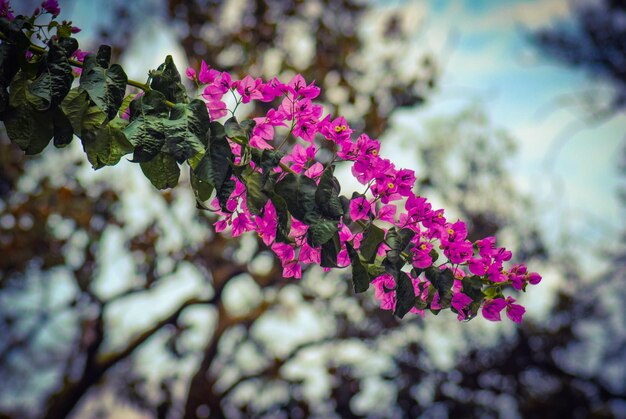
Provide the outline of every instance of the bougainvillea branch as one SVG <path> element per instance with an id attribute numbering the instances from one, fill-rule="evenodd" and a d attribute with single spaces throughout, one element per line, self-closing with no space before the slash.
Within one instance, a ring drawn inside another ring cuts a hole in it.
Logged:
<path id="1" fill-rule="evenodd" d="M 248 75 L 238 81 L 229 74 L 209 67 L 203 60 L 200 69 L 187 68 L 186 75 L 197 87 L 197 98 L 190 98 L 171 57 L 149 75 L 147 84 L 129 80 L 121 66 L 110 63 L 111 48 L 102 45 L 96 54 L 81 52 L 72 34 L 80 31 L 69 22 L 57 22 L 58 2 L 48 0 L 30 17 L 14 16 L 7 2 L 0 3 L 0 117 L 11 140 L 28 154 L 38 154 L 52 141 L 57 148 L 67 146 L 76 135 L 94 169 L 115 165 L 128 154 L 157 189 L 176 187 L 182 163 L 189 165 L 191 185 L 199 207 L 216 212 L 215 230 L 236 236 L 253 231 L 271 248 L 282 263 L 284 277 L 301 278 L 303 265 L 316 264 L 326 269 L 351 267 L 354 292 L 365 292 L 372 284 L 382 309 L 392 310 L 400 319 L 410 312 L 421 314 L 449 309 L 461 320 L 469 320 L 481 311 L 486 320 L 499 321 L 503 310 L 513 322 L 520 322 L 525 309 L 503 293 L 511 289 L 524 292 L 528 284 L 537 284 L 542 278 L 521 264 L 505 266 L 512 258 L 511 252 L 497 246 L 494 236 L 470 243 L 465 222 L 448 220 L 442 209 L 433 209 L 428 200 L 414 193 L 415 177 L 412 170 L 396 168 L 392 162 L 379 155 L 380 143 L 366 134 L 356 136 L 345 118 L 324 115 L 322 106 L 314 102 L 321 90 L 298 74 L 287 82 L 275 78 L 268 81 Z M 333 172 L 338 163 L 351 164 L 352 173 L 365 189 L 348 197 L 340 195 L 341 187 Z M 264 102 L 269 112 L 240 122 L 233 116 L 240 103 Z M 227 94 L 235 99 L 234 108 L 229 110 L 224 99 Z M 127 94 L 127 85 L 143 90 L 139 93 Z M 47 25 L 39 23 L 44 16 L 50 16 Z M 282 129 L 287 135 L 276 135 Z"/>

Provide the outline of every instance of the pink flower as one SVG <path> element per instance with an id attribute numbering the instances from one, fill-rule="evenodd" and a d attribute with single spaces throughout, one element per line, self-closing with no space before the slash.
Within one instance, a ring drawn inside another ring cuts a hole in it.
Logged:
<path id="1" fill-rule="evenodd" d="M 242 103 L 248 103 L 252 100 L 261 99 L 263 98 L 262 89 L 262 81 L 260 78 L 254 79 L 249 75 L 248 75 L 238 83 L 236 88 L 238 92 L 242 97 Z"/>
<path id="2" fill-rule="evenodd" d="M 502 298 L 498 298 L 491 300 L 486 300 L 483 305 L 482 310 L 483 317 L 488 320 L 493 321 L 501 321 L 500 312 L 507 306 L 507 302 Z"/>
<path id="3" fill-rule="evenodd" d="M 256 230 L 258 234 L 266 245 L 270 246 L 273 242 L 275 240 L 277 224 L 278 222 L 275 208 L 271 201 L 268 201 L 264 208 L 263 214 L 255 216 L 256 226 Z"/>
<path id="4" fill-rule="evenodd" d="M 295 258 L 295 252 L 292 246 L 288 244 L 275 242 L 271 247 L 274 252 L 277 256 L 281 262 L 283 266 L 288 262 Z"/>
<path id="5" fill-rule="evenodd" d="M 292 277 L 297 279 L 301 278 L 302 274 L 302 270 L 301 266 L 298 262 L 294 260 L 289 262 L 284 265 L 283 266 L 283 276 L 284 278 L 288 278 Z"/>
<path id="6" fill-rule="evenodd" d="M 299 258 L 300 263 L 314 263 L 319 265 L 321 262 L 321 250 L 318 248 L 314 248 L 310 246 L 305 242 L 300 249 Z"/>
<path id="7" fill-rule="evenodd" d="M 14 20 L 15 17 L 11 8 L 8 0 L 0 0 L 0 17 L 5 17 L 10 21 Z M 36 12 L 35 15 L 37 14 Z"/>
<path id="8" fill-rule="evenodd" d="M 301 97 L 309 99 L 313 99 L 317 97 L 320 93 L 319 87 L 316 87 L 313 82 L 307 86 L 306 81 L 300 74 L 296 74 L 289 82 L 287 86 L 289 92 L 294 98 Z"/>
<path id="9" fill-rule="evenodd" d="M 384 274 L 374 279 L 371 283 L 374 287 L 375 291 L 375 298 L 380 301 L 380 308 L 384 310 L 394 310 L 396 301 L 395 296 L 395 282 L 392 276 L 388 274 Z"/>
<path id="10" fill-rule="evenodd" d="M 433 248 L 432 243 L 425 242 L 420 244 L 414 248 L 413 261 L 413 266 L 420 269 L 426 269 L 432 265 L 432 258 L 430 255 L 430 253 Z"/>
<path id="11" fill-rule="evenodd" d="M 245 232 L 253 230 L 255 228 L 255 224 L 251 221 L 245 213 L 240 213 L 237 217 L 233 219 L 232 228 L 232 237 L 237 237 Z"/>
<path id="12" fill-rule="evenodd" d="M 360 195 L 350 200 L 350 218 L 354 221 L 364 219 L 368 219 L 370 211 L 371 205 L 370 203 L 364 195 Z"/>
<path id="13" fill-rule="evenodd" d="M 331 121 L 329 114 L 318 124 L 318 131 L 327 138 L 326 139 L 334 142 L 338 144 L 342 144 L 350 141 L 350 136 L 353 131 L 349 126 L 345 118 L 341 116 Z"/>
<path id="14" fill-rule="evenodd" d="M 52 14 L 54 16 L 58 16 L 60 12 L 60 8 L 57 0 L 44 0 L 41 5 L 44 10 L 48 13 Z"/>
<path id="15" fill-rule="evenodd" d="M 222 74 L 218 70 L 212 69 L 208 66 L 204 60 L 201 60 L 201 66 L 200 71 L 198 75 L 198 79 L 201 84 L 210 84 L 214 83 L 217 78 Z"/>
<path id="16" fill-rule="evenodd" d="M 304 175 L 312 179 L 317 179 L 320 177 L 324 170 L 324 166 L 320 163 L 319 162 L 315 162 L 312 166 L 305 171 Z"/>
<path id="17" fill-rule="evenodd" d="M 511 320 L 516 323 L 521 323 L 523 315 L 525 314 L 525 308 L 522 306 L 514 303 L 516 300 L 509 296 L 506 299 L 507 306 L 506 307 L 506 311 L 507 317 Z"/>
<path id="18" fill-rule="evenodd" d="M 391 223 L 395 223 L 395 216 L 397 209 L 396 205 L 391 204 L 387 204 L 389 205 L 383 205 L 380 209 L 376 215 L 376 219 L 377 219 Z"/>
<path id="19" fill-rule="evenodd" d="M 461 320 L 465 319 L 466 317 L 464 310 L 472 301 L 470 297 L 466 295 L 461 292 L 458 292 L 453 295 L 451 303 L 452 307 L 457 310 L 458 314 L 458 319 Z"/>
<path id="20" fill-rule="evenodd" d="M 195 81 L 197 76 L 196 71 L 196 70 L 191 67 L 190 67 L 186 69 L 186 76 L 189 80 L 194 81 Z"/>

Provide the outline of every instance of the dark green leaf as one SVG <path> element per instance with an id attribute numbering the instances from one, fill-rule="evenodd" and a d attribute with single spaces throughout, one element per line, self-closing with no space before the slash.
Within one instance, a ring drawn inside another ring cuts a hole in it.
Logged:
<path id="1" fill-rule="evenodd" d="M 167 153 L 175 157 L 179 164 L 205 150 L 207 144 L 206 137 L 210 122 L 210 118 L 205 103 L 197 99 L 188 104 L 176 104 L 171 110 L 169 120 L 163 120 L 166 138 L 164 149 Z"/>
<path id="2" fill-rule="evenodd" d="M 165 62 L 158 67 L 157 70 L 151 73 L 152 81 L 150 87 L 154 90 L 161 92 L 167 99 L 169 101 L 176 103 L 187 103 L 189 100 L 185 89 L 181 82 L 181 77 L 173 61 L 172 56 L 168 55 L 165 60 Z"/>
<path id="3" fill-rule="evenodd" d="M 196 167 L 194 171 L 196 175 L 199 179 L 212 185 L 217 190 L 217 197 L 223 210 L 225 210 L 226 201 L 234 189 L 235 183 L 231 179 L 233 171 L 232 164 L 234 157 L 227 139 L 222 125 L 217 122 L 212 122 L 210 125 L 208 146 L 205 154 Z"/>
<path id="4" fill-rule="evenodd" d="M 415 293 L 412 281 L 408 275 L 404 272 L 400 271 L 395 279 L 396 283 L 396 305 L 394 314 L 400 318 L 403 318 L 414 306 L 416 299 Z"/>
<path id="5" fill-rule="evenodd" d="M 277 183 L 275 189 L 277 194 L 283 197 L 289 209 L 289 211 L 295 218 L 308 224 L 320 217 L 315 200 L 315 194 L 317 187 L 315 181 L 305 176 L 288 173 L 282 180 Z"/>
<path id="6" fill-rule="evenodd" d="M 483 285 L 480 277 L 474 275 L 470 277 L 465 277 L 462 282 L 463 283 L 462 292 L 466 295 L 473 299 L 468 308 L 469 313 L 468 320 L 476 316 L 483 300 L 485 298 L 485 294 L 482 291 L 482 287 Z"/>
<path id="7" fill-rule="evenodd" d="M 84 149 L 93 168 L 97 170 L 105 166 L 111 166 L 118 163 L 121 157 L 132 152 L 133 148 L 123 133 L 123 130 L 127 124 L 125 120 L 117 118 L 108 123 L 97 131 L 95 137 L 87 141 L 83 140 Z"/>
<path id="8" fill-rule="evenodd" d="M 367 266 L 367 270 L 370 277 L 371 278 L 375 278 L 384 274 L 386 271 L 384 267 L 380 265 L 372 264 L 368 264 Z"/>
<path id="9" fill-rule="evenodd" d="M 368 263 L 373 263 L 376 257 L 378 249 L 383 241 L 385 236 L 384 231 L 375 225 L 371 224 L 365 229 L 361 243 L 359 249 L 364 259 Z"/>
<path id="10" fill-rule="evenodd" d="M 144 174 L 157 189 L 163 189 L 172 188 L 177 185 L 180 173 L 180 169 L 175 159 L 171 156 L 165 153 L 160 153 L 151 160 L 147 162 L 142 162 L 140 165 Z"/>
<path id="11" fill-rule="evenodd" d="M 352 270 L 352 278 L 355 292 L 358 293 L 364 292 L 368 289 L 370 282 L 370 278 L 367 269 L 361 261 L 357 252 L 350 243 L 346 242 L 345 245 L 351 262 Z"/>
<path id="12" fill-rule="evenodd" d="M 196 176 L 191 167 L 190 168 L 190 182 L 195 195 L 198 201 L 203 202 L 209 200 L 214 190 L 213 186 L 208 183 L 201 180 Z"/>
<path id="13" fill-rule="evenodd" d="M 272 169 L 273 169 L 279 165 L 280 161 L 284 155 L 281 151 L 265 149 L 262 150 L 254 148 L 251 148 L 251 160 L 257 165 L 261 167 L 264 182 L 266 182 L 268 178 L 272 173 Z"/>
<path id="14" fill-rule="evenodd" d="M 242 141 L 240 142 L 247 143 L 251 132 L 246 131 L 238 122 L 234 116 L 225 121 L 224 128 L 227 136 L 232 139 Z"/>
<path id="15" fill-rule="evenodd" d="M 75 134 L 80 137 L 83 123 L 83 119 L 89 106 L 89 101 L 87 93 L 76 88 L 75 89 L 71 89 L 62 102 L 60 106 L 63 112 L 69 121 Z"/>
<path id="16" fill-rule="evenodd" d="M 23 72 L 19 72 L 13 80 L 10 86 L 9 108 L 4 112 L 3 117 L 8 137 L 15 143 L 27 154 L 38 154 L 48 145 L 54 134 L 53 113 L 49 111 L 40 112 L 33 107 L 31 103 L 28 88 L 31 81 L 27 78 Z"/>
<path id="17" fill-rule="evenodd" d="M 55 147 L 60 148 L 67 146 L 72 140 L 74 132 L 71 124 L 69 120 L 60 108 L 56 107 L 53 112 L 54 136 L 54 143 Z"/>
<path id="18" fill-rule="evenodd" d="M 387 252 L 387 258 L 393 263 L 399 263 L 401 260 L 401 254 L 405 249 L 408 245 L 410 241 L 414 236 L 415 232 L 407 228 L 402 229 L 398 232 L 395 227 L 391 227 L 388 231 L 385 240 L 387 244 L 390 248 Z"/>
<path id="19" fill-rule="evenodd" d="M 44 58 L 41 68 L 41 73 L 37 79 L 33 81 L 29 88 L 30 92 L 43 101 L 31 101 L 39 110 L 47 110 L 61 103 L 70 90 L 74 78 L 71 67 L 65 54 L 65 50 L 59 46 L 58 42 L 52 41 L 48 52 Z"/>
<path id="20" fill-rule="evenodd" d="M 9 41 L 17 46 L 22 50 L 25 50 L 29 47 L 30 43 L 29 39 L 26 35 L 21 29 L 28 26 L 28 24 L 23 17 L 16 17 L 13 21 L 9 21 L 6 17 L 0 17 L 0 31 Z"/>
<path id="21" fill-rule="evenodd" d="M 270 192 L 270 198 L 275 208 L 277 215 L 278 220 L 276 234 L 276 241 L 283 243 L 289 243 L 290 241 L 288 237 L 291 227 L 291 219 L 286 202 L 281 196 L 274 192 Z"/>
<path id="22" fill-rule="evenodd" d="M 269 197 L 263 190 L 263 182 L 261 173 L 257 172 L 252 172 L 243 176 L 242 180 L 245 185 L 247 190 L 246 197 L 246 203 L 251 214 L 257 215 L 263 209 L 269 198 Z"/>
<path id="23" fill-rule="evenodd" d="M 449 269 L 441 270 L 435 267 L 431 267 L 425 270 L 426 277 L 436 289 L 439 294 L 440 303 L 443 309 L 449 306 L 451 300 L 452 294 L 451 290 L 454 283 L 454 277 L 453 272 Z"/>
<path id="24" fill-rule="evenodd" d="M 4 111 L 8 105 L 9 101 L 9 95 L 7 88 L 19 70 L 19 63 L 18 59 L 19 55 L 24 53 L 14 45 L 6 43 L 2 43 L 0 46 L 0 112 Z"/>
<path id="25" fill-rule="evenodd" d="M 340 238 L 337 232 L 333 237 L 325 243 L 321 245 L 321 259 L 320 266 L 330 268 L 337 267 L 337 260 L 338 254 L 341 249 L 341 245 Z"/>
<path id="26" fill-rule="evenodd" d="M 168 113 L 168 108 L 165 102 L 165 98 L 160 92 L 154 91 L 150 91 L 131 102 L 131 122 L 123 131 L 127 138 L 134 148 L 133 162 L 145 162 L 149 161 L 157 155 L 162 149 L 165 142 L 165 133 L 163 120 L 167 119 Z"/>
<path id="27" fill-rule="evenodd" d="M 317 247 L 329 241 L 338 231 L 338 220 L 329 220 L 321 217 L 316 219 L 311 220 L 307 233 L 307 240 L 312 247 Z"/>
<path id="28" fill-rule="evenodd" d="M 89 97 L 100 109 L 104 111 L 109 119 L 113 119 L 118 111 L 123 101 L 126 89 L 127 77 L 122 67 L 116 64 L 109 67 L 110 51 L 110 46 L 102 45 L 99 49 L 97 56 L 90 54 L 85 57 L 83 65 L 83 69 L 80 79 L 80 88 L 88 93 Z"/>
<path id="29" fill-rule="evenodd" d="M 254 129 L 256 125 L 256 121 L 252 119 L 248 119 L 241 122 L 240 124 L 249 139 L 252 135 L 253 129 Z"/>
<path id="30" fill-rule="evenodd" d="M 340 186 L 338 180 L 333 176 L 334 166 L 330 165 L 324 171 L 321 176 L 315 195 L 315 201 L 323 216 L 330 219 L 339 220 L 343 213 L 343 209 L 338 195 L 340 191 Z"/>
<path id="31" fill-rule="evenodd" d="M 67 58 L 69 59 L 72 55 L 78 48 L 79 45 L 77 40 L 75 38 L 67 37 L 63 37 L 65 38 L 60 38 L 58 41 L 59 46 L 63 49 Z"/>

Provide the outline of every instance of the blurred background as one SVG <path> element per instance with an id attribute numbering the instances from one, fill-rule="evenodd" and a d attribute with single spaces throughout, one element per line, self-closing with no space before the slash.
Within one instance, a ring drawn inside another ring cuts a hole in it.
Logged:
<path id="1" fill-rule="evenodd" d="M 378 308 L 371 292 L 354 296 L 346 272 L 310 267 L 301 280 L 283 280 L 279 264 L 253 234 L 230 240 L 214 232 L 212 214 L 198 211 L 187 178 L 175 190 L 157 192 L 131 162 L 93 172 L 77 140 L 63 151 L 49 148 L 40 156 L 27 157 L 0 131 L 0 417 L 96 418 L 263 417 L 505 417 L 626 418 L 626 142 L 626 3 L 618 0 L 571 1 L 557 0 L 500 1 L 212 0 L 61 1 L 61 17 L 84 29 L 77 36 L 83 50 L 96 50 L 100 43 L 109 43 L 131 79 L 142 80 L 171 53 L 181 71 L 204 60 L 212 66 L 239 75 L 287 79 L 297 72 L 318 83 L 326 111 L 345 115 L 354 128 L 382 141 L 381 154 L 418 173 L 418 193 L 471 224 L 471 240 L 493 234 L 522 261 L 543 275 L 543 281 L 519 299 L 528 308 L 524 323 L 458 322 L 452 313 L 399 320 Z M 17 13 L 30 14 L 39 1 L 13 1 Z M 346 194 L 354 184 L 347 169 L 338 173 Z M 244 108 L 240 116 L 256 116 L 263 110 Z"/>

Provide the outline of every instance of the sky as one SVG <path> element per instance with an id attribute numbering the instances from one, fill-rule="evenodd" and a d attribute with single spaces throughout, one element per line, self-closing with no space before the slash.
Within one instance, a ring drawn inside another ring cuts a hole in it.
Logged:
<path id="1" fill-rule="evenodd" d="M 471 103 L 481 103 L 494 123 L 510 133 L 518 141 L 518 153 L 514 158 L 513 174 L 519 185 L 535 197 L 542 210 L 545 227 L 559 225 L 587 246 L 611 249 L 625 226 L 620 217 L 621 208 L 617 195 L 619 180 L 618 166 L 626 130 L 626 117 L 620 114 L 601 124 L 586 123 L 586 114 L 580 105 L 581 93 L 586 90 L 608 91 L 608 87 L 591 81 L 583 71 L 562 66 L 539 54 L 528 41 L 528 31 L 548 25 L 568 15 L 568 2 L 561 0 L 528 0 L 524 1 L 433 1 L 427 3 L 424 20 L 426 41 L 443 59 L 443 69 L 438 90 L 426 107 L 402 114 L 402 118 L 426 119 L 430 116 L 452 114 Z"/>

